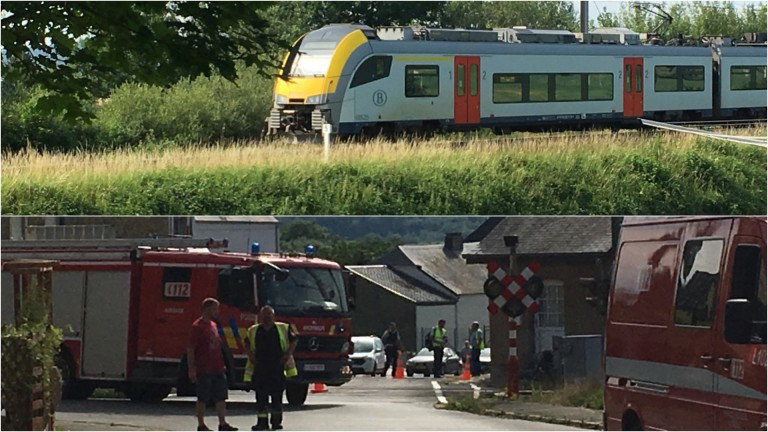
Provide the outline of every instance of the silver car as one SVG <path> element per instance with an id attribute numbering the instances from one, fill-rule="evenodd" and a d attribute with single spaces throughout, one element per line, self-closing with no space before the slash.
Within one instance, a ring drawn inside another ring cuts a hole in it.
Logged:
<path id="1" fill-rule="evenodd" d="M 427 377 L 433 374 L 434 352 L 426 348 L 422 348 L 417 354 L 406 362 L 406 375 L 411 377 L 415 374 L 422 374 Z M 443 357 L 443 372 L 445 375 L 449 374 L 460 375 L 462 370 L 462 365 L 459 357 L 450 347 L 445 347 Z"/>
<path id="2" fill-rule="evenodd" d="M 386 358 L 383 347 L 383 342 L 379 337 L 373 336 L 357 336 L 351 338 L 354 345 L 354 352 L 349 356 L 352 363 L 352 369 L 354 373 L 363 373 L 375 376 L 379 372 L 383 371 L 386 362 Z"/>

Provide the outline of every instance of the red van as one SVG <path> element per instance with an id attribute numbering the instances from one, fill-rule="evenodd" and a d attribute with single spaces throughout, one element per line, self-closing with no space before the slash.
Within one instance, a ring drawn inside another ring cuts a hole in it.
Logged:
<path id="1" fill-rule="evenodd" d="M 610 291 L 605 341 L 605 426 L 607 430 L 679 429 L 694 430 L 766 430 L 766 217 L 668 217 L 664 218 L 626 218 L 623 224 L 613 280 Z"/>

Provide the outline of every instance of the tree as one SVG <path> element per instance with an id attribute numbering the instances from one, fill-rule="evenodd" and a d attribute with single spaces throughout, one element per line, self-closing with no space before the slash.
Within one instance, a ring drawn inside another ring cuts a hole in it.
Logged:
<path id="1" fill-rule="evenodd" d="M 248 66 L 256 65 L 267 74 L 275 65 L 269 53 L 283 47 L 268 29 L 268 23 L 262 13 L 270 3 L 258 2 L 2 2 L 2 44 L 4 55 L 3 79 L 41 86 L 50 93 L 38 100 L 37 107 L 48 112 L 65 112 L 66 119 L 89 118 L 93 116 L 82 108 L 82 101 L 98 96 L 105 84 L 128 79 L 138 82 L 166 86 L 183 77 L 209 76 L 215 72 L 230 80 L 237 76 L 236 63 L 241 62 Z"/>
<path id="2" fill-rule="evenodd" d="M 575 30 L 578 25 L 575 10 L 572 2 L 564 1 L 546 1 L 542 2 L 530 1 L 519 1 L 512 2 L 504 1 L 465 2 L 455 1 L 447 4 L 442 24 L 449 27 L 482 28 L 524 26 L 541 29 L 554 29 Z"/>

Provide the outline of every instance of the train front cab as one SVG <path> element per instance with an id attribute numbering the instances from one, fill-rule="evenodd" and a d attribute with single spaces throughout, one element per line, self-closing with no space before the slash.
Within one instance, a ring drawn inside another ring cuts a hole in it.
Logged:
<path id="1" fill-rule="evenodd" d="M 698 430 L 766 430 L 766 218 L 693 218 L 651 221 L 639 219 L 625 222 L 609 301 L 605 353 L 605 427 L 609 430 L 675 429 Z"/>

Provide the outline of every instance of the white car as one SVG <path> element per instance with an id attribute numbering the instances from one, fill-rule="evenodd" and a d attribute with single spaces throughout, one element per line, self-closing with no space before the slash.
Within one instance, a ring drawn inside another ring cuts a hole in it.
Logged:
<path id="1" fill-rule="evenodd" d="M 357 336 L 351 338 L 354 345 L 354 352 L 349 356 L 352 363 L 352 372 L 369 374 L 374 376 L 379 372 L 383 371 L 386 362 L 386 358 L 383 347 L 383 342 L 379 337 L 373 336 Z"/>

